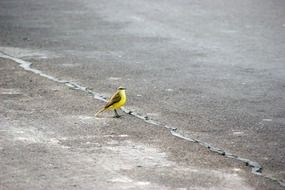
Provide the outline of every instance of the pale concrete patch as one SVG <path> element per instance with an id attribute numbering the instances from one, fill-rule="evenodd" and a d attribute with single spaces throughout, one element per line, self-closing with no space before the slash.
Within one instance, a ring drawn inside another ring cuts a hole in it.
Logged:
<path id="1" fill-rule="evenodd" d="M 197 168 L 196 166 L 182 166 L 172 161 L 168 158 L 167 154 L 155 147 L 143 144 L 136 143 L 128 140 L 118 143 L 118 141 L 113 141 L 113 140 L 106 144 L 109 145 L 102 148 L 109 150 L 99 156 L 99 163 L 104 169 L 120 173 L 122 171 L 130 171 L 138 167 L 142 167 L 145 169 L 152 169 L 160 171 L 168 175 L 173 177 L 182 176 L 192 176 L 192 180 L 194 180 L 201 177 L 201 176 L 214 179 L 215 183 L 212 187 L 208 188 L 204 188 L 202 183 L 200 187 L 197 187 L 197 184 L 192 186 L 196 189 L 226 190 L 228 189 L 237 190 L 241 189 L 248 190 L 252 189 L 238 173 L 236 173 L 241 171 L 236 169 L 232 172 L 220 170 L 213 170 L 201 168 Z M 143 182 L 124 176 L 120 178 L 113 177 L 110 181 L 115 184 L 131 185 L 143 185 L 147 189 L 151 189 L 151 185 L 157 186 L 156 182 L 146 181 Z M 165 189 L 172 188 L 165 186 L 159 188 Z M 203 179 L 199 179 L 199 181 L 203 181 Z M 187 189 L 188 187 L 184 187 Z"/>
<path id="2" fill-rule="evenodd" d="M 128 169 L 132 169 L 138 166 L 138 165 L 142 165 L 146 167 L 168 167 L 174 165 L 174 163 L 173 162 L 166 159 L 167 155 L 163 152 L 161 152 L 157 149 L 153 147 L 146 146 L 142 144 L 137 144 L 130 141 L 125 141 L 118 146 L 108 146 L 104 147 L 110 152 L 106 155 L 103 155 L 101 161 L 105 165 L 109 168 L 111 168 L 115 170 Z"/>
<path id="3" fill-rule="evenodd" d="M 271 119 L 263 119 L 263 121 L 271 122 L 273 120 Z"/>
<path id="4" fill-rule="evenodd" d="M 4 52 L 9 55 L 19 58 L 28 58 L 41 59 L 45 59 L 58 57 L 60 56 L 56 54 L 49 51 L 43 50 L 38 50 L 24 48 L 10 47 L 0 47 L 0 51 Z"/>
<path id="5" fill-rule="evenodd" d="M 113 81 L 117 81 L 122 79 L 118 77 L 117 77 L 109 77 L 108 79 Z"/>
<path id="6" fill-rule="evenodd" d="M 244 132 L 240 131 L 233 131 L 233 135 L 237 136 L 241 136 L 245 135 Z"/>
<path id="7" fill-rule="evenodd" d="M 110 118 L 102 117 L 95 117 L 95 113 L 94 115 L 71 115 L 65 116 L 65 119 L 69 120 L 78 121 L 81 123 L 89 125 L 94 125 L 94 127 L 101 127 L 108 126 L 108 124 L 110 120 Z"/>
<path id="8" fill-rule="evenodd" d="M 62 64 L 61 65 L 61 66 L 66 67 L 78 67 L 81 65 L 78 63 L 64 63 Z"/>
<path id="9" fill-rule="evenodd" d="M 23 93 L 20 89 L 12 88 L 6 89 L 8 88 L 0 88 L 0 94 L 5 95 L 21 95 Z"/>
<path id="10" fill-rule="evenodd" d="M 175 90 L 169 88 L 169 89 L 164 90 L 168 92 L 173 92 Z"/>

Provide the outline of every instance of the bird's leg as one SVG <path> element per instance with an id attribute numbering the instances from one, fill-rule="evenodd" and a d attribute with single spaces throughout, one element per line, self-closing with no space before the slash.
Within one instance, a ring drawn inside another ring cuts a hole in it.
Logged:
<path id="1" fill-rule="evenodd" d="M 120 116 L 117 112 L 116 108 L 115 110 L 114 108 L 115 116 L 113 117 L 117 118 L 121 117 Z"/>

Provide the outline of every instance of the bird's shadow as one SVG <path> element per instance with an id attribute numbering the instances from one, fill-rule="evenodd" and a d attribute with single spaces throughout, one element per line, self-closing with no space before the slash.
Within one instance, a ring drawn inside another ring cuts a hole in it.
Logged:
<path id="1" fill-rule="evenodd" d="M 106 115 L 108 116 L 104 115 L 106 116 L 102 115 L 98 115 L 100 116 L 95 116 L 95 118 L 101 119 L 105 119 L 103 118 L 108 119 L 106 118 L 111 119 L 120 119 L 124 117 L 121 115 L 118 117 L 119 116 L 114 116 Z"/>

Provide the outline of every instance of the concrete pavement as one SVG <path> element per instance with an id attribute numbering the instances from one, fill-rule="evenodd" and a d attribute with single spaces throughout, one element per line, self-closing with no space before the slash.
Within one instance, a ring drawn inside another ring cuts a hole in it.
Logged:
<path id="1" fill-rule="evenodd" d="M 144 114 L 167 125 L 179 128 L 195 138 L 214 145 L 243 157 L 256 161 L 262 165 L 264 174 L 284 180 L 284 89 L 284 20 L 284 1 L 267 2 L 253 1 L 187 1 L 170 2 L 166 1 L 114 1 L 110 2 L 98 1 L 36 1 L 30 0 L 23 2 L 15 1 L 1 1 L 0 35 L 1 51 L 32 62 L 34 67 L 56 77 L 77 82 L 94 89 L 104 95 L 109 95 L 111 90 L 120 85 L 127 85 L 129 98 L 127 106 L 131 109 Z M 273 188 L 272 183 L 264 179 L 257 178 L 250 182 L 253 187 L 268 189 Z M 179 153 L 175 161 L 185 154 L 185 159 L 190 159 L 191 149 L 188 153 Z M 230 165 L 216 164 L 221 168 L 226 168 L 235 162 L 229 161 Z M 207 159 L 211 168 L 215 159 Z M 172 143 L 165 139 L 165 143 L 171 147 Z M 216 158 L 223 163 L 225 158 Z M 101 107 L 99 102 L 93 108 Z M 206 158 L 214 155 L 208 152 Z M 250 170 L 245 170 L 251 177 Z M 186 141 L 184 146 L 190 145 Z"/>

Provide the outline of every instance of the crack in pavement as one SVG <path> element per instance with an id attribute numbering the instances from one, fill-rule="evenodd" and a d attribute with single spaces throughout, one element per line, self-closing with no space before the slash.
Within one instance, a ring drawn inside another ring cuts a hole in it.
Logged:
<path id="1" fill-rule="evenodd" d="M 193 138 L 188 135 L 184 135 L 182 130 L 178 130 L 177 128 L 168 126 L 161 123 L 157 121 L 153 120 L 146 115 L 141 114 L 123 107 L 122 106 L 121 110 L 126 113 L 137 118 L 142 120 L 145 122 L 157 127 L 161 127 L 165 128 L 169 130 L 170 134 L 178 138 L 194 143 L 196 143 L 206 148 L 212 152 L 216 153 L 225 157 L 230 158 L 243 163 L 247 166 L 251 168 L 251 172 L 256 175 L 258 175 L 270 180 L 276 182 L 283 187 L 285 187 L 285 179 L 278 179 L 272 176 L 262 174 L 262 166 L 258 162 L 250 160 L 228 152 L 220 148 L 214 146 L 206 142 Z M 4 52 L 0 51 L 0 58 L 3 58 L 11 60 L 19 64 L 24 70 L 32 72 L 41 76 L 49 79 L 58 83 L 61 83 L 75 90 L 79 90 L 85 92 L 89 95 L 98 100 L 106 102 L 108 98 L 104 96 L 99 93 L 95 92 L 89 88 L 81 85 L 75 82 L 66 80 L 62 80 L 52 76 L 44 73 L 40 70 L 32 68 L 32 63 L 16 57 L 8 55 Z"/>

